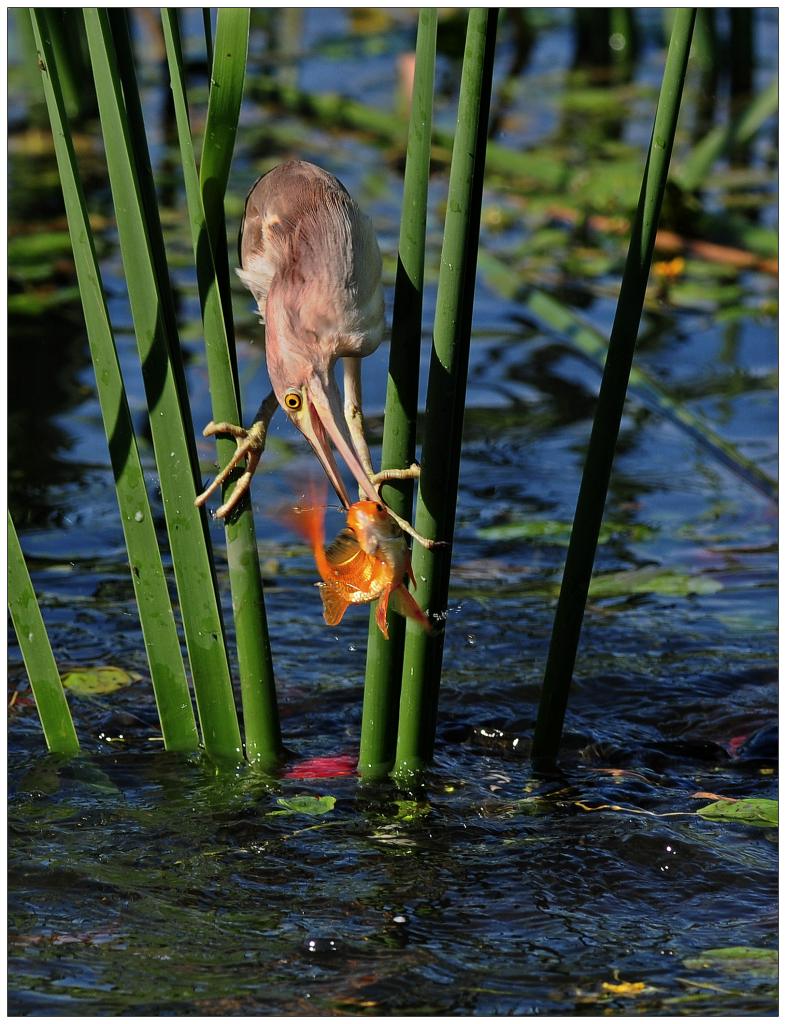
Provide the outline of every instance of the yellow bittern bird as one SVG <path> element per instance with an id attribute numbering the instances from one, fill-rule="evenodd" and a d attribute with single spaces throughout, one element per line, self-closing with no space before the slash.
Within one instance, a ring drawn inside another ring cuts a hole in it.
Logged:
<path id="1" fill-rule="evenodd" d="M 265 354 L 272 390 L 259 407 L 251 427 L 211 422 L 204 428 L 204 435 L 229 434 L 236 439 L 238 451 L 195 502 L 201 506 L 244 458 L 247 464 L 229 500 L 216 511 L 218 518 L 228 516 L 248 490 L 265 445 L 269 424 L 278 404 L 309 442 L 345 508 L 352 504 L 333 455 L 332 442 L 368 499 L 381 503 L 377 485 L 387 480 L 417 477 L 419 466 L 374 473 L 363 428 L 360 359 L 374 352 L 381 343 L 385 326 L 380 254 L 373 226 L 337 178 L 315 165 L 302 161 L 291 161 L 278 166 L 260 178 L 248 193 L 239 241 L 241 267 L 236 272 L 254 297 L 265 329 Z M 344 382 L 343 406 L 334 375 L 334 366 L 343 358 Z M 430 548 L 434 543 L 419 536 L 407 522 L 390 512 L 405 531 Z"/>

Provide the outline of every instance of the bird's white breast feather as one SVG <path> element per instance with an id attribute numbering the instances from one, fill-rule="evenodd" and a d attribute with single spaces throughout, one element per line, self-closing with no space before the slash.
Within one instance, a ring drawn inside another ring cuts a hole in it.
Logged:
<path id="1" fill-rule="evenodd" d="M 277 268 L 273 261 L 262 258 L 249 263 L 248 268 L 236 268 L 236 274 L 241 281 L 252 293 L 257 304 L 261 320 L 264 324 L 265 316 L 265 307 L 269 289 Z"/>

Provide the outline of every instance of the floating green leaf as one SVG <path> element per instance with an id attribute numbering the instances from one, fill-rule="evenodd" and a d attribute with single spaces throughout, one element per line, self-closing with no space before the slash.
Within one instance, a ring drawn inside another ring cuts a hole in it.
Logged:
<path id="1" fill-rule="evenodd" d="M 665 596 L 687 596 L 696 594 L 705 595 L 715 593 L 723 589 L 722 583 L 716 579 L 705 575 L 695 575 L 669 570 L 664 570 L 656 566 L 649 566 L 641 568 L 597 575 L 593 577 L 589 590 L 589 596 L 596 599 L 650 593 Z"/>
<path id="2" fill-rule="evenodd" d="M 97 695 L 110 693 L 128 686 L 142 678 L 139 674 L 127 671 L 122 668 L 113 666 L 78 668 L 63 674 L 62 679 L 63 686 L 75 693 L 81 695 Z"/>
<path id="3" fill-rule="evenodd" d="M 773 799 L 759 798 L 745 798 L 740 800 L 730 801 L 718 801 L 698 809 L 697 814 L 709 820 L 724 821 L 734 821 L 750 825 L 765 827 L 778 827 L 778 801 Z"/>
<path id="4" fill-rule="evenodd" d="M 19 235 L 9 238 L 8 242 L 7 257 L 9 266 L 13 268 L 17 264 L 71 256 L 71 247 L 70 236 L 67 231 L 49 231 L 43 230 L 33 234 Z"/>
<path id="5" fill-rule="evenodd" d="M 726 947 L 703 951 L 699 956 L 687 958 L 682 962 L 687 969 L 720 969 L 734 974 L 743 973 L 766 977 L 777 977 L 778 967 L 778 950 L 752 947 Z"/>
<path id="6" fill-rule="evenodd" d="M 572 524 L 564 521 L 533 519 L 520 519 L 480 528 L 475 533 L 483 539 L 493 541 L 502 541 L 526 539 L 545 539 L 556 544 L 568 544 Z M 607 522 L 602 525 L 599 538 L 599 543 L 607 543 L 613 536 L 622 535 L 631 540 L 646 540 L 653 536 L 654 532 L 651 528 L 643 524 L 627 524 L 615 522 Z"/>
<path id="7" fill-rule="evenodd" d="M 44 288 L 19 293 L 8 297 L 7 307 L 9 315 L 37 317 L 61 305 L 79 301 L 80 295 L 78 287 L 74 286 L 50 289 Z"/>
<path id="8" fill-rule="evenodd" d="M 328 813 L 334 809 L 336 801 L 335 797 L 330 795 L 324 796 L 315 796 L 307 794 L 300 794 L 290 798 L 278 797 L 276 801 L 283 810 L 269 812 L 275 815 L 290 814 L 322 815 Z"/>

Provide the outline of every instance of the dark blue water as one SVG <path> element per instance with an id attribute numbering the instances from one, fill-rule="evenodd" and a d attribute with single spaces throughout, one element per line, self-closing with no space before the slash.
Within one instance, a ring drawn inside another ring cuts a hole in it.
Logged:
<path id="1" fill-rule="evenodd" d="M 703 820 L 694 811 L 718 797 L 777 797 L 776 763 L 767 727 L 776 719 L 777 518 L 774 503 L 632 391 L 623 424 L 596 567 L 601 580 L 587 611 L 558 775 L 534 775 L 527 754 L 599 371 L 481 277 L 478 284 L 437 750 L 433 770 L 412 793 L 343 777 L 305 781 L 216 772 L 206 761 L 162 752 L 79 304 L 63 300 L 44 316 L 12 314 L 9 336 L 9 491 L 11 507 L 60 666 L 119 665 L 143 678 L 110 696 L 69 699 L 85 752 L 72 762 L 46 755 L 15 639 L 10 640 L 10 1013 L 44 1015 L 774 1014 L 775 980 L 757 961 L 705 967 L 707 949 L 777 946 L 776 849 L 774 830 Z M 634 169 L 648 138 L 662 59 L 659 12 L 642 12 L 642 51 L 632 83 L 612 89 L 571 72 L 574 33 L 567 13 L 536 11 L 536 39 L 499 129 L 499 142 L 571 161 L 568 192 L 489 177 L 481 242 L 531 285 L 548 292 L 609 333 L 626 236 L 578 234 L 546 211 L 570 201 L 605 215 L 629 212 L 639 188 L 602 202 L 589 186 L 628 161 Z M 776 280 L 690 257 L 677 283 L 648 297 L 637 360 L 670 395 L 772 476 L 777 475 Z M 253 490 L 285 742 L 296 758 L 357 753 L 368 620 L 362 610 L 351 609 L 339 629 L 324 627 L 309 552 L 271 516 L 314 462 L 302 439 L 278 416 Z M 230 184 L 229 220 L 238 223 L 244 193 L 260 171 L 291 155 L 315 160 L 339 175 L 375 221 L 382 248 L 390 309 L 402 181 L 391 147 L 248 101 Z M 410 14 L 394 13 L 371 33 L 346 10 L 304 12 L 292 69 L 300 87 L 344 93 L 387 110 L 396 107 L 396 57 L 413 45 Z M 136 350 L 98 143 L 85 141 L 81 155 L 93 213 L 109 219 L 98 232 L 105 285 L 162 541 L 164 533 Z M 163 208 L 196 433 L 212 417 L 180 184 Z M 59 214 L 53 158 L 22 129 L 23 85 L 11 69 L 11 229 L 48 224 Z M 777 213 L 772 131 L 758 137 L 748 168 L 719 168 L 711 203 L 771 226 Z M 239 371 L 247 411 L 266 393 L 266 374 L 249 297 L 236 290 Z M 159 66 L 145 58 L 142 69 L 154 162 L 178 181 L 162 123 L 164 84 Z M 375 461 L 379 452 L 387 354 L 385 345 L 364 364 L 364 393 Z M 434 164 L 425 323 L 432 324 L 446 171 Z M 766 84 L 776 65 L 776 15 L 757 11 L 757 84 Z M 438 61 L 438 123 L 455 118 L 458 64 L 444 52 Z M 689 148 L 700 75 L 693 65 L 674 160 Z M 277 813 L 297 794 L 333 795 L 336 805 L 325 814 Z M 498 88 L 516 51 L 510 21 L 500 26 Z M 265 58 L 268 35 L 261 15 L 252 34 L 252 76 Z M 221 525 L 212 524 L 228 623 L 231 619 Z M 200 57 L 199 25 L 187 15 L 188 53 Z M 198 437 L 205 479 L 213 472 L 214 445 Z M 623 120 L 622 138 L 612 146 L 605 132 L 611 112 Z M 69 285 L 68 252 L 45 280 Z M 11 260 L 12 292 L 36 287 Z M 721 76 L 715 115 L 726 117 L 728 82 Z"/>

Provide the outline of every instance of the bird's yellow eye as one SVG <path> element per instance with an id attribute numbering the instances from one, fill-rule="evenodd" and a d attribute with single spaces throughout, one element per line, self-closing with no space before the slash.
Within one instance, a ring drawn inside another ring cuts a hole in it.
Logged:
<path id="1" fill-rule="evenodd" d="M 298 411 L 302 406 L 302 398 L 300 393 L 294 390 L 286 393 L 284 397 L 284 403 L 287 409 L 293 411 Z"/>

